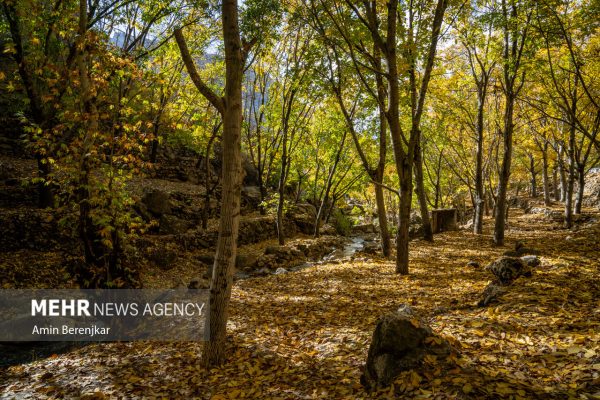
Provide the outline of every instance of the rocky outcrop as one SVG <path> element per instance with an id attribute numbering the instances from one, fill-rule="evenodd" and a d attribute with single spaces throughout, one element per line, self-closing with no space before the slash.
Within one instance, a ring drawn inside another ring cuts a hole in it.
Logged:
<path id="1" fill-rule="evenodd" d="M 155 216 L 160 216 L 169 213 L 171 210 L 170 195 L 164 191 L 158 190 L 151 190 L 144 194 L 141 200 L 142 204 L 145 206 L 146 210 L 153 214 Z"/>
<path id="2" fill-rule="evenodd" d="M 497 259 L 485 267 L 486 271 L 490 272 L 501 285 L 510 285 L 515 280 L 527 271 L 527 267 L 520 258 L 503 256 Z"/>
<path id="3" fill-rule="evenodd" d="M 286 213 L 286 219 L 292 222 L 296 226 L 299 231 L 305 234 L 313 234 L 314 232 L 316 217 L 317 213 L 316 209 L 312 204 L 306 203 L 299 203 L 292 206 Z"/>
<path id="4" fill-rule="evenodd" d="M 507 287 L 511 285 L 515 280 L 521 276 L 528 277 L 532 276 L 533 269 L 542 263 L 536 255 L 530 255 L 519 258 L 517 257 L 508 257 L 504 256 L 499 258 L 484 268 L 494 276 L 494 280 L 485 287 L 480 300 L 477 305 L 480 307 L 486 306 L 490 303 L 496 300 L 507 291 Z"/>
<path id="5" fill-rule="evenodd" d="M 450 353 L 450 347 L 446 341 L 434 335 L 432 330 L 416 313 L 410 306 L 404 305 L 396 312 L 385 315 L 378 320 L 372 339 L 363 373 L 361 377 L 361 383 L 368 389 L 375 389 L 389 386 L 401 372 L 416 368 L 427 354 L 446 355 Z"/>
<path id="6" fill-rule="evenodd" d="M 0 215 L 0 248 L 3 252 L 24 249 L 29 249 L 41 251 L 58 249 L 74 242 L 65 237 L 60 231 L 58 227 L 58 218 L 53 211 L 27 208 L 21 208 L 17 209 L 4 209 Z"/>
<path id="7" fill-rule="evenodd" d="M 147 249 L 147 253 L 146 258 L 157 266 L 163 270 L 168 270 L 174 267 L 174 263 L 177 258 L 177 251 L 167 246 L 161 245 L 156 246 L 158 247 L 152 247 Z"/>
<path id="8" fill-rule="evenodd" d="M 527 210 L 527 214 L 534 214 L 539 215 L 546 219 L 550 220 L 554 222 L 562 222 L 564 218 L 564 215 L 562 211 L 552 209 L 543 207 L 532 207 Z"/>

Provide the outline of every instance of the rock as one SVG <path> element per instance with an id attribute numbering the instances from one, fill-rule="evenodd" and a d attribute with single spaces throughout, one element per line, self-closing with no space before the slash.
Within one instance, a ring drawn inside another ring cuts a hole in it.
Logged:
<path id="1" fill-rule="evenodd" d="M 235 265 L 238 270 L 245 270 L 252 269 L 256 264 L 259 258 L 251 254 L 237 254 L 236 256 Z"/>
<path id="2" fill-rule="evenodd" d="M 324 224 L 320 229 L 320 233 L 323 235 L 335 235 L 337 232 L 334 226 L 328 223 L 329 224 Z"/>
<path id="3" fill-rule="evenodd" d="M 262 268 L 260 268 L 257 272 L 256 270 L 256 275 L 266 275 L 270 274 L 270 270 L 268 268 L 264 267 Z"/>
<path id="4" fill-rule="evenodd" d="M 480 266 L 480 264 L 478 262 L 474 261 L 470 261 L 467 263 L 467 267 L 475 268 L 479 268 Z"/>
<path id="5" fill-rule="evenodd" d="M 464 230 L 473 230 L 473 221 L 474 220 L 470 219 L 464 224 L 459 226 L 459 229 Z"/>
<path id="6" fill-rule="evenodd" d="M 242 218 L 240 222 L 238 245 L 243 246 L 243 245 L 256 243 L 262 241 L 271 239 L 277 235 L 276 226 L 272 216 L 262 216 L 258 217 Z M 286 229 L 286 233 L 292 233 L 295 231 L 290 231 Z"/>
<path id="7" fill-rule="evenodd" d="M 309 247 L 305 244 L 304 244 L 301 243 L 296 245 L 296 248 L 300 251 L 306 256 L 308 256 L 309 252 Z"/>
<path id="8" fill-rule="evenodd" d="M 433 332 L 416 314 L 410 306 L 405 305 L 396 312 L 385 315 L 378 320 L 369 349 L 367 360 L 360 382 L 369 390 L 389 386 L 401 372 L 415 368 L 427 354 L 449 354 L 450 346 L 443 340 L 435 340 L 441 345 L 430 346 L 426 343 L 426 339 L 433 336 Z"/>
<path id="9" fill-rule="evenodd" d="M 354 234 L 371 233 L 375 233 L 376 231 L 374 224 L 370 223 L 372 224 L 364 224 L 354 225 L 352 228 L 352 233 Z"/>
<path id="10" fill-rule="evenodd" d="M 507 287 L 500 284 L 496 281 L 495 281 L 488 284 L 484 290 L 482 295 L 482 299 L 476 304 L 480 307 L 483 307 L 496 300 L 503 294 L 507 291 Z"/>
<path id="11" fill-rule="evenodd" d="M 553 210 L 549 208 L 539 207 L 533 207 L 526 211 L 530 214 L 542 215 L 544 218 L 558 222 L 562 221 L 564 217 L 564 213 L 558 210 Z"/>
<path id="12" fill-rule="evenodd" d="M 146 193 L 142 198 L 142 202 L 146 207 L 148 211 L 157 216 L 158 216 L 171 212 L 171 204 L 169 200 L 169 194 L 160 190 L 152 190 Z"/>
<path id="13" fill-rule="evenodd" d="M 187 232 L 187 230 L 193 227 L 194 223 L 191 221 L 178 218 L 172 215 L 161 215 L 159 222 L 159 230 L 160 234 L 181 234 Z"/>
<path id="14" fill-rule="evenodd" d="M 281 268 L 277 268 L 274 274 L 277 275 L 288 273 L 288 269 L 287 271 L 285 268 L 279 267 Z"/>
<path id="15" fill-rule="evenodd" d="M 143 217 L 142 218 L 145 222 L 149 222 L 153 219 L 153 215 L 149 212 L 145 204 L 141 202 L 139 202 L 133 205 L 134 212 L 135 211 L 139 216 Z"/>
<path id="16" fill-rule="evenodd" d="M 527 265 L 531 267 L 536 267 L 540 265 L 541 265 L 541 260 L 535 255 L 529 255 L 521 257 L 521 259 L 525 265 Z"/>
<path id="17" fill-rule="evenodd" d="M 311 204 L 307 203 L 299 203 L 292 206 L 286 213 L 286 218 L 292 221 L 295 225 L 302 233 L 307 234 L 313 234 L 314 232 L 316 216 L 317 212 L 315 207 Z"/>
<path id="18" fill-rule="evenodd" d="M 206 280 L 202 280 L 197 278 L 191 280 L 187 286 L 187 289 L 209 289 L 210 287 L 210 279 Z"/>
<path id="19" fill-rule="evenodd" d="M 242 196 L 246 198 L 250 203 L 254 205 L 258 205 L 260 203 L 261 199 L 261 195 L 260 188 L 257 186 L 244 186 L 242 189 Z"/>
<path id="20" fill-rule="evenodd" d="M 244 173 L 243 181 L 244 185 L 254 186 L 259 184 L 259 173 L 248 155 L 242 152 L 242 166 Z"/>
<path id="21" fill-rule="evenodd" d="M 286 248 L 283 246 L 266 246 L 264 254 L 267 255 L 272 255 L 270 254 L 278 255 L 284 252 L 286 252 Z"/>
<path id="22" fill-rule="evenodd" d="M 202 263 L 207 265 L 212 266 L 214 262 L 214 257 L 213 255 L 203 254 L 199 254 L 201 255 L 197 255 L 195 258 Z"/>
<path id="23" fill-rule="evenodd" d="M 174 263 L 177 258 L 177 253 L 173 250 L 169 248 L 160 246 L 148 249 L 147 259 L 152 262 L 158 267 L 163 270 L 169 270 L 174 267 Z"/>
<path id="24" fill-rule="evenodd" d="M 365 242 L 362 250 L 360 251 L 366 254 L 376 255 L 377 254 L 381 251 L 381 247 L 379 243 L 375 242 Z"/>
<path id="25" fill-rule="evenodd" d="M 492 273 L 501 285 L 509 285 L 526 271 L 525 265 L 520 258 L 503 256 L 499 258 L 485 267 L 486 270 Z"/>
<path id="26" fill-rule="evenodd" d="M 14 165 L 12 165 L 4 161 L 0 161 L 0 180 L 6 180 L 16 176 L 18 176 L 18 172 Z"/>

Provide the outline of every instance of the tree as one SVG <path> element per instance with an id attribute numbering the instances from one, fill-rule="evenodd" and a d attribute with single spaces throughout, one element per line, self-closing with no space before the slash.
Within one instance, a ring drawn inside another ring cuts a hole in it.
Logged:
<path id="1" fill-rule="evenodd" d="M 448 1 L 440 0 L 431 8 L 421 3 L 417 4 L 410 2 L 405 9 L 399 9 L 398 2 L 388 2 L 385 10 L 379 9 L 377 1 L 367 1 L 358 6 L 349 0 L 328 2 L 322 0 L 319 5 L 314 4 L 312 8 L 325 14 L 344 41 L 347 53 L 351 58 L 357 74 L 368 92 L 386 111 L 384 113 L 391 137 L 396 169 L 399 178 L 400 196 L 398 231 L 396 241 L 396 271 L 401 274 L 408 274 L 408 252 L 409 228 L 413 183 L 413 168 L 420 146 L 420 123 L 423 113 L 426 95 L 437 48 L 440 31 Z M 366 68 L 374 73 L 384 77 L 387 82 L 387 101 L 383 105 L 376 91 L 373 91 L 362 73 L 362 68 Z M 406 87 L 410 101 L 410 125 L 407 135 L 401 124 L 401 90 L 400 83 L 404 80 L 408 81 Z M 417 79 L 417 63 L 422 60 L 422 74 L 420 84 Z M 421 18 L 424 8 L 431 12 L 432 18 Z M 362 30 L 364 37 L 356 38 L 355 32 Z M 422 54 L 415 48 L 426 48 Z M 370 45 L 366 46 L 364 40 L 369 40 Z M 399 22 L 399 16 L 407 18 Z M 397 57 L 400 48 L 402 58 Z M 384 60 L 378 68 L 378 60 Z M 402 71 L 398 60 L 402 60 Z M 423 36 L 427 37 L 423 45 Z"/>
<path id="2" fill-rule="evenodd" d="M 225 77 L 225 96 L 218 96 L 200 77 L 189 51 L 181 29 L 175 29 L 175 36 L 186 68 L 198 91 L 206 97 L 222 116 L 223 124 L 223 164 L 221 210 L 219 222 L 219 232 L 210 290 L 209 339 L 205 344 L 202 357 L 203 365 L 208 367 L 220 364 L 224 361 L 225 353 L 226 327 L 228 316 L 228 305 L 230 300 L 234 265 L 237 248 L 241 195 L 241 134 L 242 112 L 242 84 L 244 63 L 250 48 L 250 43 L 242 43 L 239 26 L 237 0 L 223 0 L 221 11 L 226 70 Z"/>
<path id="3" fill-rule="evenodd" d="M 477 145 L 475 166 L 474 183 L 475 187 L 473 225 L 474 234 L 481 234 L 483 226 L 484 202 L 484 178 L 483 173 L 484 139 L 484 122 L 485 104 L 489 85 L 496 62 L 492 54 L 493 27 L 493 20 L 482 17 L 476 18 L 474 14 L 480 13 L 480 10 L 474 11 L 469 10 L 466 24 L 459 33 L 463 46 L 467 52 L 468 62 L 472 78 L 475 84 L 477 96 L 477 111 L 474 127 Z"/>
<path id="4" fill-rule="evenodd" d="M 525 71 L 524 66 L 526 45 L 529 40 L 529 33 L 533 9 L 526 10 L 527 4 L 514 0 L 501 0 L 500 23 L 503 36 L 503 45 L 501 62 L 502 68 L 502 88 L 504 95 L 504 112 L 502 133 L 503 145 L 503 155 L 498 184 L 494 233 L 494 244 L 501 247 L 504 243 L 507 205 L 507 193 L 511 170 L 511 164 L 513 149 L 514 119 L 514 112 L 516 100 L 525 82 Z"/>

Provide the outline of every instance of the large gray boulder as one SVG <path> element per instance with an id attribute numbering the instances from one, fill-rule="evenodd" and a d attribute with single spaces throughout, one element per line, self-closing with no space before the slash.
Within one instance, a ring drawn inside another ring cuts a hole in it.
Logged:
<path id="1" fill-rule="evenodd" d="M 398 375 L 403 371 L 414 369 L 427 354 L 449 354 L 450 346 L 443 339 L 428 341 L 427 338 L 432 337 L 433 333 L 430 327 L 425 324 L 409 305 L 404 305 L 396 312 L 385 315 L 378 320 L 369 350 L 367 360 L 361 380 L 362 384 L 369 390 L 389 386 Z M 440 344 L 431 345 L 435 342 Z"/>

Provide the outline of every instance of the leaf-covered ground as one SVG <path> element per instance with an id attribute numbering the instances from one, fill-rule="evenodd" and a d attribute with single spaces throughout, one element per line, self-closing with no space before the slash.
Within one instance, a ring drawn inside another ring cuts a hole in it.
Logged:
<path id="1" fill-rule="evenodd" d="M 493 248 L 490 233 L 479 237 L 465 231 L 437 234 L 435 244 L 415 240 L 411 245 L 411 276 L 397 276 L 391 262 L 380 259 L 314 266 L 298 272 L 237 281 L 233 291 L 230 325 L 229 362 L 221 368 L 204 373 L 198 366 L 200 344 L 136 342 L 91 345 L 73 352 L 6 369 L 0 375 L 0 398 L 91 398 L 310 399 L 411 398 L 492 399 L 600 399 L 600 226 L 597 221 L 578 225 L 578 229 L 568 232 L 540 215 L 514 215 L 510 220 L 507 247 Z M 371 394 L 364 392 L 358 382 L 375 322 L 379 316 L 394 309 L 407 302 L 426 317 L 436 331 L 451 341 L 461 356 L 447 364 L 429 356 L 421 369 L 401 375 L 390 389 Z M 500 301 L 487 308 L 473 307 L 490 278 L 484 270 L 465 267 L 468 260 L 478 261 L 482 266 L 513 246 L 516 240 L 539 251 L 543 263 L 530 279 L 519 278 Z"/>

